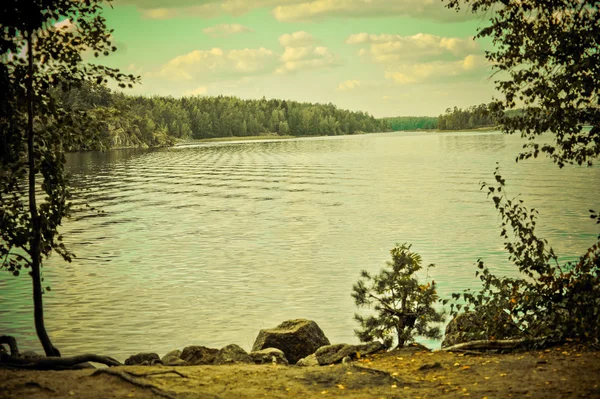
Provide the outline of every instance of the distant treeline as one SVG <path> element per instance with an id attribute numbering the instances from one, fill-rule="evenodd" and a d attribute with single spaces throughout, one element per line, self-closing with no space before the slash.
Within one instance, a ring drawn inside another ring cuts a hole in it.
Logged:
<path id="1" fill-rule="evenodd" d="M 390 130 L 397 131 L 407 131 L 420 130 L 437 129 L 438 123 L 438 117 L 391 117 L 382 119 L 387 125 Z"/>
<path id="2" fill-rule="evenodd" d="M 476 106 L 472 106 L 463 110 L 463 109 L 455 107 L 452 109 L 448 108 L 444 114 L 438 117 L 438 129 L 443 130 L 454 130 L 473 129 L 485 127 L 492 127 L 498 125 L 490 113 L 487 104 L 481 104 Z"/>
<path id="3" fill-rule="evenodd" d="M 436 117 L 404 117 L 382 118 L 391 130 L 396 131 L 424 130 L 428 129 L 451 130 L 462 130 L 496 126 L 497 124 L 491 115 L 487 104 L 482 104 L 464 109 L 456 107 L 447 109 L 445 113 Z"/>
<path id="4" fill-rule="evenodd" d="M 384 131 L 389 129 L 384 120 L 378 120 L 364 112 L 356 112 L 340 109 L 332 104 L 317 104 L 273 99 L 245 100 L 234 97 L 185 97 L 181 98 L 132 96 L 113 92 L 101 86 L 86 86 L 65 92 L 57 88 L 54 94 L 68 111 L 85 111 L 97 120 L 104 121 L 103 131 L 94 133 L 99 140 L 83 141 L 97 143 L 80 149 L 94 149 L 98 146 L 105 148 L 132 146 L 147 146 L 167 145 L 175 139 L 198 139 L 236 136 L 240 137 L 270 134 L 299 136 L 322 135 L 338 135 Z"/>

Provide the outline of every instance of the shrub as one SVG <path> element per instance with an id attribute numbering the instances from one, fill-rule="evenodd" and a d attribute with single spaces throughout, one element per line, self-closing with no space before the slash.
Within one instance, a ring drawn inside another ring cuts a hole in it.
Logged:
<path id="1" fill-rule="evenodd" d="M 456 316 L 460 310 L 475 310 L 483 321 L 482 330 L 491 339 L 515 337 L 515 331 L 520 338 L 533 338 L 546 337 L 551 341 L 562 341 L 568 339 L 576 339 L 597 342 L 600 338 L 600 243 L 593 244 L 576 262 L 567 262 L 561 266 L 556 255 L 545 239 L 538 238 L 535 233 L 537 210 L 525 208 L 523 201 L 517 198 L 507 199 L 505 191 L 505 182 L 497 167 L 494 175 L 497 185 L 482 184 L 482 189 L 487 189 L 502 219 L 501 232 L 510 259 L 522 274 L 519 278 L 497 277 L 487 268 L 482 260 L 478 259 L 476 275 L 482 280 L 482 289 L 478 292 L 468 291 L 452 294 L 453 300 L 462 300 L 464 305 L 453 303 L 451 307 L 451 315 Z M 590 211 L 593 220 L 599 217 L 594 211 Z"/>
<path id="2" fill-rule="evenodd" d="M 432 306 L 438 299 L 435 282 L 431 281 L 426 284 L 420 284 L 414 273 L 422 269 L 420 255 L 410 251 L 410 246 L 397 244 L 391 251 L 392 261 L 376 275 L 371 275 L 366 271 L 362 271 L 360 280 L 353 286 L 352 296 L 358 308 L 372 306 L 377 314 L 365 317 L 355 313 L 355 319 L 361 324 L 361 329 L 354 332 L 362 342 L 370 342 L 376 339 L 381 339 L 387 348 L 392 347 L 395 337 L 398 349 L 414 339 L 416 335 L 434 339 L 441 339 L 440 326 L 430 326 L 431 323 L 441 323 L 444 319 L 443 312 L 439 312 Z M 435 265 L 429 264 L 428 269 Z"/>

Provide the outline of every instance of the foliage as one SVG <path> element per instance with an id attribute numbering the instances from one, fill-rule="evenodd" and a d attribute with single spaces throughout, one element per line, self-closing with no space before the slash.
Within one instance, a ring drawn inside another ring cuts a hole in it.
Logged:
<path id="1" fill-rule="evenodd" d="M 386 347 L 391 347 L 396 337 L 398 349 L 408 342 L 413 341 L 415 336 L 423 336 L 428 338 L 437 339 L 441 338 L 441 332 L 438 326 L 431 327 L 430 323 L 441 323 L 444 319 L 443 312 L 438 311 L 432 306 L 438 299 L 435 282 L 431 281 L 426 284 L 420 284 L 414 273 L 422 269 L 420 255 L 410 251 L 410 246 L 404 245 L 397 245 L 391 251 L 392 261 L 387 263 L 388 267 L 383 269 L 376 275 L 371 275 L 367 271 L 363 271 L 359 280 L 353 287 L 352 297 L 358 307 L 373 307 L 377 314 L 373 316 L 364 317 L 355 313 L 355 318 L 360 324 L 362 330 L 355 330 L 356 334 L 362 342 L 369 342 L 375 339 L 381 339 Z M 431 264 L 428 268 L 435 266 Z"/>
<path id="2" fill-rule="evenodd" d="M 382 131 L 387 129 L 386 124 L 365 113 L 339 109 L 332 104 L 315 104 L 273 99 L 244 100 L 234 97 L 187 97 L 183 98 L 130 96 L 92 85 L 85 85 L 65 92 L 57 89 L 52 93 L 66 109 L 80 112 L 84 111 L 104 123 L 96 141 L 87 140 L 102 148 L 112 148 L 126 142 L 131 146 L 144 145 L 168 145 L 172 139 L 196 139 L 237 136 L 241 137 L 271 134 L 300 136 L 317 135 L 335 135 Z M 76 147 L 72 150 L 100 148 Z"/>
<path id="3" fill-rule="evenodd" d="M 0 104 L 0 165 L 0 267 L 17 276 L 24 268 L 29 270 L 33 285 L 34 319 L 37 334 L 48 356 L 60 356 L 60 352 L 52 345 L 45 329 L 43 315 L 41 266 L 44 258 L 55 252 L 68 262 L 73 255 L 65 248 L 58 230 L 63 218 L 69 214 L 69 191 L 64 174 L 64 148 L 81 142 L 80 130 L 86 128 L 95 129 L 96 125 L 87 120 L 84 113 L 67 113 L 50 94 L 51 88 L 58 85 L 67 90 L 84 82 L 104 83 L 109 78 L 115 78 L 123 86 L 135 80 L 133 76 L 124 76 L 118 70 L 83 62 L 84 51 L 97 56 L 115 51 L 110 41 L 111 37 L 101 13 L 103 1 L 42 0 L 17 2 L 13 0 L 0 3 L 0 82 L 3 95 Z M 41 174 L 41 184 L 36 180 Z M 44 198 L 37 198 L 41 192 Z"/>
<path id="4" fill-rule="evenodd" d="M 476 293 L 468 291 L 451 295 L 456 300 L 462 299 L 466 305 L 464 311 L 475 310 L 483 321 L 483 331 L 491 338 L 506 338 L 515 332 L 525 338 L 545 336 L 553 340 L 576 339 L 598 341 L 600 337 L 600 263 L 600 242 L 594 244 L 575 262 L 570 262 L 560 265 L 557 256 L 546 240 L 539 238 L 535 232 L 537 213 L 536 209 L 527 209 L 519 198 L 508 199 L 505 192 L 505 182 L 497 168 L 494 174 L 496 185 L 483 184 L 481 189 L 486 189 L 502 219 L 501 232 L 510 261 L 517 267 L 522 276 L 517 278 L 497 277 L 487 268 L 481 259 L 476 263 L 479 270 L 475 273 L 482 280 L 482 290 Z M 451 315 L 456 315 L 463 305 L 452 303 Z M 598 219 L 597 213 L 591 211 L 591 218 Z"/>
<path id="5" fill-rule="evenodd" d="M 486 14 L 490 16 L 489 24 L 478 30 L 477 38 L 492 37 L 494 48 L 485 55 L 498 71 L 496 86 L 505 99 L 494 102 L 491 108 L 506 133 L 520 132 L 528 141 L 518 159 L 537 157 L 540 152 L 547 154 L 559 166 L 572 163 L 591 165 L 600 152 L 600 108 L 598 103 L 600 88 L 600 10 L 597 0 L 448 0 L 448 7 L 458 9 L 463 3 L 476 13 Z M 523 103 L 524 111 L 518 115 L 507 115 L 503 112 Z M 549 131 L 553 134 L 553 142 L 537 142 L 538 136 Z M 583 129 L 583 125 L 592 125 L 591 129 Z"/>
<path id="6" fill-rule="evenodd" d="M 409 116 L 405 117 L 399 117 L 381 118 L 386 123 L 390 130 L 395 131 L 404 131 L 425 130 L 436 129 L 437 127 L 438 121 L 436 117 L 416 117 Z"/>
<path id="7" fill-rule="evenodd" d="M 456 107 L 453 109 L 448 108 L 444 114 L 438 117 L 438 128 L 441 130 L 451 130 L 472 129 L 484 127 L 492 127 L 497 125 L 496 121 L 489 111 L 487 104 L 481 104 L 477 106 L 472 106 L 464 110 Z"/>

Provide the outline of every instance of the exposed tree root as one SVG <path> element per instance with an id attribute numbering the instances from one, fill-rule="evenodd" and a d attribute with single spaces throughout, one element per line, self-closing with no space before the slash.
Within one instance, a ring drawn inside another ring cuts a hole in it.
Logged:
<path id="1" fill-rule="evenodd" d="M 107 374 L 118 377 L 131 384 L 144 389 L 148 389 L 156 395 L 169 399 L 176 399 L 176 396 L 168 393 L 162 390 L 153 384 L 141 381 L 134 377 L 141 377 L 161 374 L 174 373 L 184 378 L 188 377 L 174 370 L 162 371 L 147 373 L 136 373 L 125 371 L 119 371 L 111 369 L 98 369 L 90 376 L 96 376 L 102 374 Z"/>
<path id="2" fill-rule="evenodd" d="M 5 335 L 4 336 L 0 336 L 0 345 L 2 344 L 6 344 L 9 346 L 10 350 L 10 355 L 13 357 L 17 357 L 19 356 L 19 352 L 16 340 L 14 337 Z"/>
<path id="3" fill-rule="evenodd" d="M 547 342 L 547 337 L 541 337 L 539 338 L 527 338 L 517 339 L 495 340 L 479 340 L 461 343 L 449 347 L 443 348 L 440 350 L 450 352 L 454 351 L 477 350 L 481 351 L 490 350 L 512 350 L 528 348 L 536 344 Z"/>
<path id="4" fill-rule="evenodd" d="M 178 371 L 174 370 L 165 370 L 163 371 L 156 371 L 145 373 L 136 373 L 131 371 L 127 371 L 128 374 L 137 377 L 146 377 L 158 375 L 173 374 L 175 374 L 183 378 L 188 378 L 188 376 Z"/>
<path id="5" fill-rule="evenodd" d="M 28 359 L 9 357 L 0 363 L 0 367 L 4 367 L 39 370 L 62 370 L 74 367 L 82 363 L 91 362 L 99 363 L 109 366 L 122 366 L 122 364 L 116 360 L 110 357 L 91 354 L 86 354 L 70 357 L 49 357 L 37 359 Z"/>

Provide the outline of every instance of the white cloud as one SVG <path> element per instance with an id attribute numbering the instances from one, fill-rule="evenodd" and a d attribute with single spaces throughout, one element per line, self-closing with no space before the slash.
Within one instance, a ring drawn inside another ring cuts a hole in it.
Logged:
<path id="1" fill-rule="evenodd" d="M 334 66 L 339 64 L 339 59 L 327 47 L 321 46 L 317 46 L 318 40 L 309 33 L 302 31 L 286 34 L 279 37 L 279 42 L 284 48 L 284 52 L 280 58 L 281 65 L 277 68 L 276 73 L 281 74 L 303 70 L 312 69 L 321 69 Z"/>
<path id="2" fill-rule="evenodd" d="M 302 31 L 280 36 L 279 40 L 283 47 L 281 53 L 265 48 L 251 48 L 227 50 L 216 47 L 209 50 L 195 50 L 172 59 L 163 65 L 158 71 L 146 73 L 145 77 L 162 79 L 173 82 L 185 82 L 189 87 L 200 86 L 205 86 L 211 82 L 238 79 L 246 77 L 255 77 L 259 75 L 284 74 L 310 70 L 327 68 L 339 65 L 339 58 L 326 47 L 318 45 L 318 40 L 308 33 Z"/>
<path id="3" fill-rule="evenodd" d="M 293 22 L 312 21 L 332 17 L 351 17 L 355 18 L 399 15 L 445 21 L 463 20 L 473 18 L 473 16 L 464 12 L 458 13 L 452 10 L 448 10 L 442 2 L 437 0 L 323 0 L 303 0 L 292 4 L 278 5 L 272 12 L 276 19 L 280 21 Z"/>
<path id="4" fill-rule="evenodd" d="M 253 29 L 239 24 L 221 24 L 217 25 L 203 29 L 204 33 L 214 38 L 219 37 L 223 37 L 230 36 L 235 34 L 244 33 L 251 33 L 255 31 Z"/>
<path id="5" fill-rule="evenodd" d="M 142 17 L 149 19 L 169 19 L 178 16 L 178 12 L 176 9 L 168 8 L 154 8 L 142 10 Z"/>
<path id="6" fill-rule="evenodd" d="M 392 69 L 388 69 L 385 74 L 386 78 L 390 79 L 399 84 L 403 85 L 420 83 L 443 78 L 453 77 L 474 72 L 476 69 L 488 66 L 487 62 L 483 57 L 474 55 L 469 55 L 462 59 L 455 61 L 436 61 L 424 63 L 405 64 Z"/>
<path id="7" fill-rule="evenodd" d="M 287 47 L 292 47 L 309 46 L 318 42 L 312 35 L 307 32 L 303 31 L 299 31 L 291 34 L 285 34 L 279 37 L 279 41 L 282 46 Z"/>
<path id="8" fill-rule="evenodd" d="M 340 91 L 351 90 L 360 87 L 362 83 L 358 80 L 346 80 L 348 81 L 341 82 L 338 86 L 336 90 Z"/>
<path id="9" fill-rule="evenodd" d="M 411 36 L 406 36 L 386 34 L 377 35 L 365 33 L 360 33 L 349 36 L 346 41 L 347 44 L 364 46 L 357 52 L 362 56 L 369 56 L 374 62 L 386 64 L 387 63 L 397 63 L 404 60 L 411 59 L 415 60 L 425 57 L 438 56 L 443 54 L 447 54 L 460 57 L 471 53 L 478 50 L 479 47 L 472 37 L 463 38 L 438 36 L 434 35 L 421 33 Z"/>
<path id="10" fill-rule="evenodd" d="M 265 73 L 272 71 L 277 62 L 277 55 L 272 51 L 261 47 L 257 49 L 227 50 L 227 51 L 218 48 L 214 48 L 210 50 L 195 50 L 187 54 L 176 57 L 164 65 L 159 72 L 158 75 L 164 78 L 175 81 L 183 81 L 190 80 L 207 79 L 216 75 L 224 76 L 248 75 Z"/>
<path id="11" fill-rule="evenodd" d="M 201 18 L 211 18 L 221 14 L 240 15 L 258 8 L 269 8 L 276 19 L 283 22 L 313 21 L 328 18 L 351 18 L 374 17 L 396 15 L 430 19 L 440 21 L 452 21 L 472 19 L 476 16 L 464 10 L 460 13 L 447 9 L 444 3 L 438 0 L 171 0 L 167 3 L 162 0 L 116 0 L 116 4 L 128 4 L 136 6 L 146 18 L 162 19 L 185 16 L 195 16 Z"/>
<path id="12" fill-rule="evenodd" d="M 208 90 L 206 86 L 200 86 L 194 89 L 185 91 L 183 94 L 185 96 L 198 96 L 206 94 Z"/>

